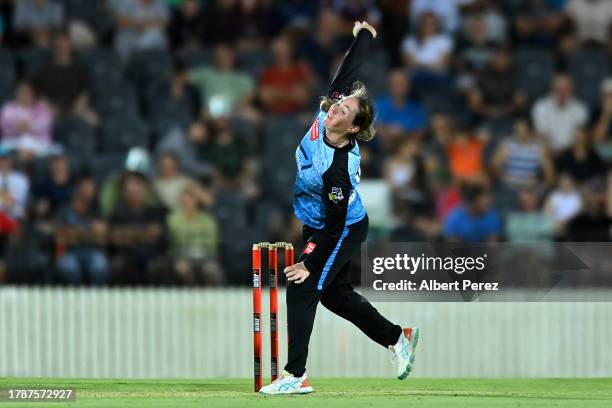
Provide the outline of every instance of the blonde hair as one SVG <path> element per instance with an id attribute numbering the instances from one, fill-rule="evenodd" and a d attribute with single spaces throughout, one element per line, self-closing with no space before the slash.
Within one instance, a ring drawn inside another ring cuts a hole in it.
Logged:
<path id="1" fill-rule="evenodd" d="M 353 120 L 353 125 L 358 126 L 360 130 L 354 134 L 348 135 L 362 141 L 367 142 L 374 138 L 375 134 L 374 121 L 374 104 L 366 89 L 365 85 L 362 82 L 358 81 L 352 85 L 351 92 L 348 96 L 352 96 L 356 98 L 358 102 L 359 109 Z M 332 105 L 337 102 L 333 98 L 326 96 L 321 99 L 320 105 L 320 109 L 327 113 Z"/>

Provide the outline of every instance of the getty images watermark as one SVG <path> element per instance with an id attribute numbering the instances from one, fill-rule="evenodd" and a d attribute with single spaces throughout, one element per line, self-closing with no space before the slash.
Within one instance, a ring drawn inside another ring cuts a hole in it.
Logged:
<path id="1" fill-rule="evenodd" d="M 420 243 L 372 241 L 362 246 L 360 290 L 368 292 L 367 298 L 377 301 L 583 301 L 611 300 L 598 297 L 601 289 L 612 288 L 612 243 L 562 243 L 544 242 L 473 244 L 457 243 Z"/>
<path id="2" fill-rule="evenodd" d="M 485 262 L 488 256 L 485 252 L 482 256 L 453 257 L 429 256 L 422 254 L 418 256 L 412 256 L 405 253 L 395 255 L 395 257 L 377 257 L 373 258 L 372 272 L 377 275 L 381 275 L 386 271 L 400 271 L 414 276 L 418 272 L 443 271 L 460 275 L 468 272 L 485 270 Z M 437 291 L 480 290 L 489 290 L 498 291 L 499 282 L 475 282 L 469 279 L 450 281 L 440 281 L 436 279 L 426 279 L 418 281 L 403 279 L 397 282 L 386 282 L 382 279 L 376 279 L 373 283 L 373 290 Z"/>

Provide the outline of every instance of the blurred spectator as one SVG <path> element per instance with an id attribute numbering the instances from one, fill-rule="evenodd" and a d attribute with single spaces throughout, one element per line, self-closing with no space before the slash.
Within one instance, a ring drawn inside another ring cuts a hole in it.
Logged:
<path id="1" fill-rule="evenodd" d="M 64 14 L 63 3 L 51 0 L 17 0 L 16 4 L 14 18 L 14 27 L 19 32 L 33 44 L 39 47 L 48 47 L 51 42 L 53 31 L 61 28 L 64 22 Z"/>
<path id="2" fill-rule="evenodd" d="M 215 45 L 223 43 L 234 43 L 239 39 L 241 32 L 240 8 L 237 0 L 210 0 L 204 10 L 204 39 L 205 43 Z"/>
<path id="3" fill-rule="evenodd" d="M 48 154 L 52 148 L 51 133 L 53 122 L 53 116 L 46 103 L 37 98 L 31 83 L 22 80 L 17 86 L 15 100 L 4 104 L 0 114 L 0 124 L 2 131 L 2 145 L 11 150 L 16 150 L 23 161 Z"/>
<path id="4" fill-rule="evenodd" d="M 446 79 L 450 63 L 450 57 L 453 50 L 453 42 L 451 37 L 440 32 L 438 21 L 435 15 L 431 13 L 424 13 L 420 18 L 416 34 L 408 37 L 402 42 L 402 49 L 405 62 L 413 74 L 413 82 L 424 88 L 428 85 L 437 83 Z"/>
<path id="5" fill-rule="evenodd" d="M 381 15 L 376 3 L 374 0 L 335 0 L 331 3 L 333 8 L 338 14 L 342 18 L 345 31 L 351 31 L 355 21 L 366 21 L 375 26 L 379 26 Z"/>
<path id="6" fill-rule="evenodd" d="M 539 179 L 541 174 L 545 184 L 551 186 L 554 182 L 554 167 L 552 159 L 543 143 L 534 136 L 527 119 L 520 119 L 515 122 L 513 136 L 509 139 L 501 143 L 497 149 L 492 160 L 492 165 L 494 171 L 506 185 L 512 188 L 533 188 L 541 184 Z"/>
<path id="7" fill-rule="evenodd" d="M 608 216 L 612 217 L 612 171 L 610 168 L 605 176 L 606 184 L 606 213 Z"/>
<path id="8" fill-rule="evenodd" d="M 209 205 L 203 205 L 199 198 L 201 194 L 193 189 L 188 187 L 180 193 L 180 204 L 168 217 L 168 225 L 171 243 L 171 249 L 174 260 L 175 269 L 182 283 L 191 284 L 218 285 L 223 279 L 220 266 L 217 261 L 219 240 L 219 232 L 217 222 L 211 214 L 199 207 L 209 208 Z"/>
<path id="9" fill-rule="evenodd" d="M 35 204 L 35 210 L 38 217 L 43 219 L 50 215 L 54 214 L 58 209 L 69 204 L 74 185 L 69 159 L 66 155 L 56 155 L 51 158 L 49 165 L 49 170 L 45 178 L 34 186 L 33 193 Z"/>
<path id="10" fill-rule="evenodd" d="M 545 203 L 544 208 L 546 213 L 553 221 L 557 236 L 563 233 L 566 223 L 578 214 L 581 210 L 583 205 L 582 200 L 582 196 L 576 187 L 573 179 L 567 174 L 561 174 L 558 183 L 558 187 L 550 193 Z"/>
<path id="11" fill-rule="evenodd" d="M 190 188 L 193 194 L 197 194 L 197 199 L 208 207 L 212 205 L 214 198 L 208 191 L 203 189 L 195 180 L 181 173 L 178 157 L 172 151 L 167 151 L 162 153 L 158 160 L 158 174 L 153 180 L 153 189 L 164 206 L 169 210 L 174 210 L 178 208 L 181 200 L 181 195 L 185 189 Z"/>
<path id="12" fill-rule="evenodd" d="M 201 113 L 201 98 L 199 90 L 188 81 L 188 69 L 182 61 L 176 61 L 173 74 L 169 81 L 163 81 L 159 82 L 152 87 L 150 95 L 149 107 L 151 115 L 161 114 L 163 115 L 168 107 L 174 108 L 178 111 L 187 111 L 185 115 L 191 119 L 198 117 Z M 180 123 L 184 116 L 180 115 L 178 119 L 171 117 L 176 120 L 176 124 Z"/>
<path id="13" fill-rule="evenodd" d="M 281 28 L 283 21 L 277 6 L 274 4 L 274 0 L 242 0 L 240 6 L 240 33 L 241 31 L 240 45 L 244 47 L 260 46 L 262 41 L 268 41 L 277 35 Z"/>
<path id="14" fill-rule="evenodd" d="M 184 130 L 178 127 L 173 129 L 158 143 L 157 150 L 157 155 L 167 152 L 171 152 L 177 157 L 181 157 L 181 169 L 189 176 L 198 180 L 208 179 L 211 176 L 212 168 L 210 161 L 206 155 L 207 149 L 209 149 L 212 143 L 209 128 L 202 121 L 195 121 Z"/>
<path id="15" fill-rule="evenodd" d="M 537 100 L 532 109 L 532 115 L 535 128 L 545 139 L 553 151 L 557 153 L 573 144 L 576 129 L 586 124 L 588 117 L 588 110 L 585 104 L 574 96 L 573 81 L 567 74 L 557 74 L 553 81 L 552 93 Z"/>
<path id="16" fill-rule="evenodd" d="M 463 43 L 457 48 L 461 48 L 461 58 L 466 64 L 468 69 L 478 72 L 484 70 L 488 65 L 494 50 L 494 43 L 489 37 L 487 31 L 487 26 L 483 15 L 477 14 L 466 20 L 464 27 L 464 34 Z"/>
<path id="17" fill-rule="evenodd" d="M 134 172 L 141 176 L 148 182 L 148 178 L 152 173 L 152 167 L 150 155 L 148 151 L 141 147 L 132 147 L 129 151 L 125 159 L 124 166 L 116 173 L 110 174 L 104 181 L 100 190 L 99 198 L 101 214 L 106 218 L 110 217 L 121 202 L 123 181 L 127 177 Z M 151 188 L 147 188 L 146 204 L 154 206 L 158 204 L 158 200 Z"/>
<path id="18" fill-rule="evenodd" d="M 583 193 L 584 199 L 584 204 L 581 213 L 568 222 L 564 239 L 571 242 L 607 242 L 612 241 L 612 217 L 607 213 L 606 190 L 606 185 L 603 178 L 593 179 L 587 183 Z"/>
<path id="19" fill-rule="evenodd" d="M 235 53 L 232 47 L 226 44 L 220 44 L 215 49 L 215 66 L 202 66 L 191 70 L 188 74 L 189 81 L 198 88 L 203 99 L 202 101 L 208 113 L 214 117 L 243 116 L 252 116 L 252 102 L 255 91 L 255 85 L 253 79 L 246 73 L 236 70 L 235 63 Z"/>
<path id="20" fill-rule="evenodd" d="M 575 52 L 580 48 L 581 44 L 579 39 L 576 25 L 570 19 L 566 19 L 564 25 L 558 34 L 556 54 L 557 64 L 561 69 L 567 69 L 570 63 L 570 61 Z"/>
<path id="21" fill-rule="evenodd" d="M 378 129 L 383 138 L 396 140 L 400 136 L 406 135 L 408 133 L 418 133 L 420 136 L 426 127 L 427 121 L 427 117 L 424 109 L 415 99 L 411 90 L 411 83 L 405 72 L 399 69 L 395 69 L 388 74 L 387 86 L 388 92 L 380 97 L 376 100 L 377 118 Z"/>
<path id="22" fill-rule="evenodd" d="M 5 255 L 5 250 L 6 240 L 7 236 L 18 230 L 19 225 L 16 220 L 12 218 L 3 211 L 0 211 L 0 258 L 3 258 Z M 3 281 L 0 279 L 0 283 Z"/>
<path id="23" fill-rule="evenodd" d="M 117 51 L 123 59 L 127 59 L 132 52 L 138 50 L 166 48 L 167 42 L 165 30 L 169 17 L 169 12 L 168 7 L 163 0 L 124 0 L 118 4 L 116 11 L 116 24 L 115 45 Z"/>
<path id="24" fill-rule="evenodd" d="M 486 144 L 486 138 L 485 134 L 481 132 L 473 134 L 471 129 L 464 125 L 453 132 L 450 139 L 444 142 L 450 172 L 455 180 L 472 180 L 480 178 L 484 173 L 483 155 Z"/>
<path id="25" fill-rule="evenodd" d="M 450 114 L 443 112 L 434 112 L 431 116 L 428 125 L 425 151 L 427 159 L 428 169 L 432 172 L 436 171 L 441 168 L 449 172 L 449 168 L 447 160 L 445 145 L 452 139 L 455 132 L 455 120 Z"/>
<path id="26" fill-rule="evenodd" d="M 149 187 L 147 180 L 142 174 L 135 172 L 127 172 L 121 182 L 122 199 L 110 218 L 110 234 L 113 251 L 112 267 L 120 282 L 125 283 L 146 283 L 155 278 L 160 278 L 161 270 L 163 263 L 158 261 L 165 247 L 166 228 L 164 212 L 158 207 L 148 203 Z"/>
<path id="27" fill-rule="evenodd" d="M 314 34 L 307 33 L 296 48 L 296 53 L 300 59 L 311 66 L 316 74 L 319 81 L 326 86 L 331 78 L 332 62 L 339 49 L 339 30 L 338 32 L 339 16 L 330 9 L 325 8 L 318 14 Z"/>
<path id="28" fill-rule="evenodd" d="M 575 140 L 572 146 L 562 152 L 558 158 L 557 162 L 557 166 L 560 172 L 569 174 L 577 183 L 581 184 L 595 178 L 601 177 L 605 172 L 605 166 L 602 159 L 593 147 L 589 130 L 585 128 L 578 128 L 576 132 Z"/>
<path id="29" fill-rule="evenodd" d="M 279 37 L 272 44 L 272 51 L 274 59 L 273 63 L 267 67 L 261 76 L 259 87 L 261 101 L 265 109 L 269 112 L 275 114 L 288 114 L 301 112 L 311 100 L 311 75 L 308 67 L 305 63 L 294 61 L 293 50 L 291 45 L 288 39 L 284 37 Z"/>
<path id="30" fill-rule="evenodd" d="M 13 168 L 13 160 L 8 150 L 0 147 L 0 212 L 14 219 L 20 219 L 24 217 L 30 188 L 30 183 L 26 176 Z"/>
<path id="31" fill-rule="evenodd" d="M 74 61 L 72 47 L 67 33 L 60 33 L 55 37 L 54 46 L 53 62 L 43 67 L 34 79 L 35 88 L 40 95 L 48 99 L 54 110 L 59 116 L 74 115 L 92 124 L 97 124 L 98 118 L 96 114 L 90 106 L 89 101 L 90 85 L 89 78 L 86 68 Z"/>
<path id="32" fill-rule="evenodd" d="M 612 162 L 612 82 L 612 78 L 608 78 L 602 81 L 601 88 L 602 94 L 600 111 L 594 115 L 593 141 L 598 151 L 602 155 L 606 162 Z"/>
<path id="33" fill-rule="evenodd" d="M 435 209 L 435 215 L 438 221 L 444 221 L 450 212 L 455 208 L 461 204 L 461 192 L 457 182 L 453 182 L 451 175 L 443 169 L 437 171 L 431 182 L 431 188 L 433 192 L 433 196 Z"/>
<path id="34" fill-rule="evenodd" d="M 473 3 L 474 11 L 470 15 L 482 20 L 484 24 L 486 36 L 487 41 L 498 45 L 507 44 L 508 42 L 508 23 L 507 16 L 502 13 L 503 5 L 495 0 L 479 0 Z M 471 17 L 468 17 L 465 21 L 466 26 Z"/>
<path id="35" fill-rule="evenodd" d="M 202 45 L 205 37 L 205 31 L 206 27 L 204 18 L 205 18 L 200 0 L 184 0 L 177 9 L 173 9 L 172 16 L 168 29 L 168 36 L 173 49 L 180 50 L 196 47 Z"/>
<path id="36" fill-rule="evenodd" d="M 497 241 L 501 235 L 502 231 L 502 225 L 501 218 L 497 211 L 491 205 L 491 195 L 487 187 L 481 184 L 468 184 L 463 187 L 462 192 L 463 204 L 452 210 L 447 217 L 444 223 L 443 234 L 446 240 L 451 241 L 474 242 Z"/>
<path id="37" fill-rule="evenodd" d="M 400 212 L 399 217 L 401 222 L 397 226 L 390 231 L 390 238 L 392 242 L 412 243 L 415 242 L 425 242 L 435 240 L 439 237 L 440 231 L 440 225 L 435 218 L 430 210 L 419 205 Z"/>
<path id="38" fill-rule="evenodd" d="M 515 80 L 516 74 L 511 62 L 511 58 L 508 52 L 504 49 L 497 49 L 492 55 L 492 57 L 485 71 L 477 75 L 477 86 L 470 91 L 469 98 L 470 109 L 485 120 L 508 119 L 522 113 L 526 106 L 526 96 L 518 87 Z"/>
<path id="39" fill-rule="evenodd" d="M 220 119 L 212 122 L 212 127 L 214 131 L 213 143 L 209 150 L 205 154 L 214 167 L 215 171 L 214 183 L 224 187 L 235 188 L 239 188 L 242 192 L 248 196 L 253 196 L 257 194 L 258 189 L 255 184 L 255 167 L 253 161 L 249 157 L 249 153 L 246 144 L 238 138 L 228 121 Z"/>
<path id="40" fill-rule="evenodd" d="M 566 11 L 570 18 L 576 23 L 578 30 L 578 36 L 581 42 L 587 42 L 592 41 L 603 45 L 607 40 L 608 29 L 612 20 L 612 3 L 608 0 L 568 0 L 566 7 Z"/>
<path id="41" fill-rule="evenodd" d="M 55 237 L 57 246 L 56 250 L 61 253 L 58 257 L 56 262 L 57 270 L 63 282 L 71 284 L 78 284 L 89 283 L 93 285 L 97 285 L 109 283 L 110 277 L 108 261 L 102 247 L 106 244 L 107 225 L 101 220 L 96 203 L 96 182 L 91 178 L 83 178 L 77 183 L 71 205 L 60 210 L 57 219 L 56 232 Z"/>
<path id="42" fill-rule="evenodd" d="M 534 188 L 526 188 L 519 191 L 518 198 L 519 198 L 518 209 L 509 213 L 506 218 L 505 233 L 510 242 L 544 242 L 552 241 L 554 230 L 554 226 L 551 218 L 544 213 L 541 209 L 538 195 Z"/>
<path id="43" fill-rule="evenodd" d="M 301 24 L 302 25 L 306 24 L 314 19 L 319 10 L 320 2 L 309 0 L 284 0 L 282 3 L 281 8 L 284 19 L 289 26 Z"/>
<path id="44" fill-rule="evenodd" d="M 437 16 L 442 23 L 441 24 L 445 32 L 452 33 L 459 27 L 461 18 L 460 12 L 462 8 L 470 5 L 475 0 L 412 0 L 410 4 L 410 13 L 413 19 L 414 20 L 418 20 L 426 13 L 431 13 Z"/>
<path id="45" fill-rule="evenodd" d="M 514 34 L 514 42 L 520 45 L 539 46 L 552 48 L 556 44 L 558 36 L 558 32 L 561 28 L 563 23 L 563 14 L 552 6 L 548 4 L 547 0 L 526 0 L 514 18 L 513 24 Z"/>
<path id="46" fill-rule="evenodd" d="M 397 201 L 410 201 L 415 202 L 423 200 L 423 196 L 425 180 L 423 159 L 419 153 L 419 145 L 416 139 L 410 139 L 401 142 L 398 147 L 394 149 L 395 153 L 386 160 L 383 173 L 385 181 L 391 188 Z"/>
<path id="47" fill-rule="evenodd" d="M 408 5 L 411 0 L 379 0 L 377 3 L 381 11 L 381 22 L 377 29 L 380 34 L 380 39 L 384 44 L 385 50 L 390 54 L 391 66 L 400 66 L 402 61 L 400 51 L 402 39 L 404 38 L 409 27 L 406 23 L 409 19 L 409 7 Z"/>

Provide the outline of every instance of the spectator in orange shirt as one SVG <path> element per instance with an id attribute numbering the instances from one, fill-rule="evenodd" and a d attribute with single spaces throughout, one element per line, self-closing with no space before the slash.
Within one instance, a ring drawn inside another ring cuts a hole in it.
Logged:
<path id="1" fill-rule="evenodd" d="M 472 180 L 480 178 L 484 173 L 483 156 L 485 145 L 484 135 L 479 135 L 475 136 L 470 134 L 470 130 L 466 128 L 459 128 L 454 133 L 450 140 L 446 141 L 445 148 L 448 159 L 450 172 L 455 180 Z"/>
<path id="2" fill-rule="evenodd" d="M 293 58 L 293 51 L 290 42 L 285 37 L 279 37 L 273 42 L 272 49 L 274 60 L 272 64 L 263 73 L 260 82 L 260 95 L 261 101 L 265 109 L 271 113 L 282 114 L 297 113 L 304 109 L 310 100 L 311 94 L 311 74 L 307 65 L 302 62 L 296 62 Z"/>

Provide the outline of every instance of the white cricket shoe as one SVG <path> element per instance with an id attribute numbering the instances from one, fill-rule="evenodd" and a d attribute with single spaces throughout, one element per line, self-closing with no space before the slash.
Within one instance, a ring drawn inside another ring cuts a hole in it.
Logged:
<path id="1" fill-rule="evenodd" d="M 311 393 L 314 391 L 305 373 L 300 377 L 296 377 L 286 371 L 283 371 L 280 377 L 270 384 L 260 389 L 259 393 L 266 395 L 275 395 L 298 394 L 306 394 Z"/>
<path id="2" fill-rule="evenodd" d="M 392 361 L 398 365 L 398 374 L 397 378 L 400 380 L 404 380 L 409 375 L 413 368 L 415 357 L 415 349 L 418 343 L 420 332 L 420 330 L 417 326 L 412 328 L 404 328 L 396 344 L 389 347 L 393 354 Z"/>

